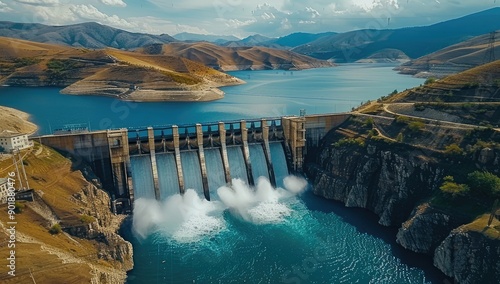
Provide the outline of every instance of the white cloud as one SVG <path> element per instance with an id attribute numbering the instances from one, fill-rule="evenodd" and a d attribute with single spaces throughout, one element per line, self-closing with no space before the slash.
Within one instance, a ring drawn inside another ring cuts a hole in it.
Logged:
<path id="1" fill-rule="evenodd" d="M 126 3 L 121 0 L 98 0 L 102 3 L 106 5 L 113 6 L 122 7 L 126 7 L 127 5 Z"/>
<path id="2" fill-rule="evenodd" d="M 58 0 L 12 0 L 14 1 L 23 4 L 31 5 L 36 6 L 56 6 L 60 4 L 60 1 Z"/>
<path id="3" fill-rule="evenodd" d="M 126 20 L 115 15 L 110 16 L 100 11 L 92 5 L 78 4 L 80 5 L 73 5 L 69 7 L 70 11 L 74 13 L 79 19 L 94 21 L 98 22 L 102 24 L 109 25 L 120 28 L 125 29 L 135 29 L 139 26 L 137 24 L 131 23 Z"/>
<path id="4" fill-rule="evenodd" d="M 454 18 L 494 7 L 498 7 L 500 3 L 484 1 L 448 0 L 290 0 L 262 0 L 256 1 L 234 0 L 212 0 L 208 1 L 192 0 L 173 1 L 157 0 L 144 0 L 139 3 L 125 0 L 0 0 L 0 10 L 2 20 L 25 22 L 37 22 L 60 25 L 91 21 L 127 30 L 154 34 L 188 32 L 208 34 L 230 34 L 242 37 L 257 33 L 269 36 L 281 36 L 295 31 L 312 32 L 336 31 L 341 32 L 366 28 L 397 28 L 407 26 L 427 25 Z"/>
<path id="5" fill-rule="evenodd" d="M 8 5 L 6 4 L 1 1 L 0 2 L 0 13 L 5 13 L 13 11 L 10 7 L 6 6 Z"/>

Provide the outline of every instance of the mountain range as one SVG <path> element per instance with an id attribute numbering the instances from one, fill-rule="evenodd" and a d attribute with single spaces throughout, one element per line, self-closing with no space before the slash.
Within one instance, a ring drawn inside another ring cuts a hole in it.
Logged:
<path id="1" fill-rule="evenodd" d="M 429 26 L 419 27 L 413 27 L 389 30 L 361 30 L 327 36 L 294 48 L 293 51 L 321 59 L 328 59 L 337 62 L 352 62 L 369 57 L 371 55 L 387 48 L 399 50 L 411 58 L 417 58 L 479 35 L 488 33 L 492 31 L 500 29 L 500 8 L 495 8 Z"/>
<path id="2" fill-rule="evenodd" d="M 475 37 L 465 41 L 449 46 L 445 48 L 413 60 L 405 63 L 395 69 L 405 74 L 415 75 L 419 77 L 443 77 L 493 61 L 500 56 L 500 42 L 498 39 L 500 36 L 500 30 Z"/>
<path id="3" fill-rule="evenodd" d="M 0 36 L 15 38 L 44 43 L 64 45 L 76 47 L 95 48 L 95 49 L 109 47 L 124 49 L 131 49 L 154 43 L 166 43 L 178 41 L 167 34 L 157 35 L 153 35 L 142 33 L 134 33 L 91 22 L 65 26 L 49 26 L 41 24 L 23 23 L 17 23 L 0 21 Z"/>
<path id="4" fill-rule="evenodd" d="M 165 44 L 155 44 L 146 46 L 135 51 L 145 54 L 155 55 L 176 56 L 198 62 L 215 69 L 224 71 L 243 70 L 284 69 L 304 69 L 333 66 L 331 62 L 316 59 L 284 49 L 276 49 L 258 46 L 248 47 L 236 47 L 220 46 L 206 42 L 188 43 L 180 42 Z"/>
<path id="5" fill-rule="evenodd" d="M 0 22 L 0 36 L 11 37 L 46 43 L 67 45 L 76 47 L 97 48 L 111 47 L 129 50 L 153 44 L 162 44 L 182 41 L 210 41 L 226 47 L 260 46 L 283 49 L 291 49 L 295 52 L 320 59 L 326 59 L 336 62 L 353 62 L 364 59 L 377 58 L 391 49 L 390 55 L 397 55 L 398 60 L 408 57 L 414 59 L 431 53 L 446 47 L 492 31 L 500 29 L 500 7 L 487 10 L 428 26 L 378 30 L 360 30 L 341 33 L 330 32 L 317 34 L 305 33 L 294 33 L 278 38 L 271 38 L 256 34 L 240 40 L 231 36 L 223 36 L 201 35 L 186 33 L 176 34 L 177 39 L 166 34 L 158 35 L 153 35 L 141 33 L 133 33 L 94 23 L 87 23 L 65 26 L 50 26 L 39 24 L 27 24 L 7 22 Z"/>

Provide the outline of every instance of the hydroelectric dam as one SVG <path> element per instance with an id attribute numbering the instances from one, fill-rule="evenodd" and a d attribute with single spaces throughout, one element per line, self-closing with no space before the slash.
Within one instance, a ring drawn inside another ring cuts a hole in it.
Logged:
<path id="1" fill-rule="evenodd" d="M 290 173 L 302 171 L 304 157 L 308 150 L 318 146 L 321 140 L 329 131 L 345 122 L 352 114 L 347 112 L 336 114 L 304 115 L 185 125 L 172 125 L 137 128 L 123 128 L 89 132 L 45 135 L 32 138 L 43 144 L 71 156 L 76 167 L 85 164 L 90 165 L 102 185 L 110 194 L 113 202 L 112 207 L 115 212 L 130 212 L 134 199 L 145 198 L 164 200 L 174 194 L 183 193 L 188 189 L 193 189 L 204 195 L 207 200 L 217 198 L 216 190 L 220 187 L 231 183 L 232 178 L 240 179 L 253 186 L 260 176 L 267 178 L 273 186 L 283 186 L 283 178 Z"/>

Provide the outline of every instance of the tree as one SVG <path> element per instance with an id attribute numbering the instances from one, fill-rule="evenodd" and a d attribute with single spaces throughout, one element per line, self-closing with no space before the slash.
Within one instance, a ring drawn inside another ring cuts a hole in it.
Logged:
<path id="1" fill-rule="evenodd" d="M 436 78 L 430 77 L 429 78 L 428 77 L 424 83 L 424 85 L 426 85 L 434 83 L 436 80 Z"/>
<path id="2" fill-rule="evenodd" d="M 469 184 L 471 188 L 480 192 L 488 196 L 500 197 L 500 177 L 499 177 L 492 173 L 484 171 L 485 172 L 479 171 L 474 171 L 468 175 Z"/>
<path id="3" fill-rule="evenodd" d="M 448 195 L 451 195 L 452 198 L 455 198 L 459 196 L 465 196 L 470 190 L 470 188 L 465 184 L 459 184 L 455 182 L 453 177 L 451 176 L 446 176 L 443 183 L 440 188 L 442 192 Z"/>

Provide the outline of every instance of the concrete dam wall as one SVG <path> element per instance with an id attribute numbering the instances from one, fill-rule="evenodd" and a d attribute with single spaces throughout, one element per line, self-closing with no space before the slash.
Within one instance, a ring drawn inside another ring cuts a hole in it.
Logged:
<path id="1" fill-rule="evenodd" d="M 182 194 L 188 189 L 194 189 L 203 193 L 207 200 L 215 198 L 217 189 L 221 186 L 231 183 L 233 178 L 239 178 L 253 186 L 260 176 L 268 178 L 273 186 L 283 186 L 282 180 L 290 172 L 301 172 L 305 154 L 308 149 L 318 147 L 323 136 L 330 130 L 340 125 L 350 117 L 351 113 L 298 116 L 185 125 L 173 125 L 156 127 L 128 128 L 91 132 L 59 135 L 47 135 L 33 138 L 41 143 L 73 156 L 76 162 L 89 163 L 106 190 L 110 193 L 115 209 L 119 212 L 128 212 L 134 200 L 141 197 L 163 200 L 169 196 L 178 193 Z"/>

